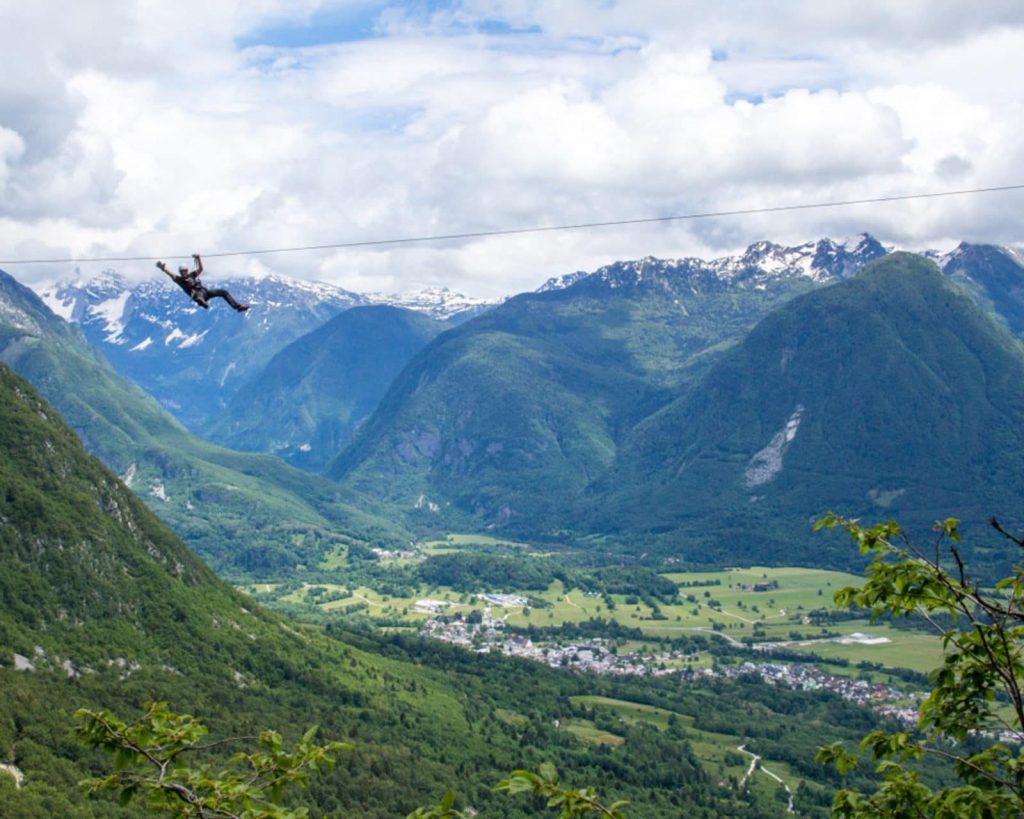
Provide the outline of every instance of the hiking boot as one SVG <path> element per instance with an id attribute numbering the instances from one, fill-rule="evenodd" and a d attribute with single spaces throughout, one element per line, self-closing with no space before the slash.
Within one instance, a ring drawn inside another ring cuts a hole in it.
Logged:
<path id="1" fill-rule="evenodd" d="M 243 313 L 249 310 L 251 305 L 245 304 L 242 305 L 239 305 L 238 309 L 237 307 L 238 312 L 243 312 Z"/>

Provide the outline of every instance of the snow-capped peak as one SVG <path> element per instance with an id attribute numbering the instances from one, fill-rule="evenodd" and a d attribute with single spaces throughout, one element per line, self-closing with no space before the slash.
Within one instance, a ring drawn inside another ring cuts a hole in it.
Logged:
<path id="1" fill-rule="evenodd" d="M 584 271 L 576 271 L 562 276 L 550 278 L 534 292 L 539 293 L 565 289 L 591 274 Z"/>
<path id="2" fill-rule="evenodd" d="M 108 269 L 95 276 L 85 279 L 79 276 L 39 291 L 38 295 L 52 312 L 68 321 L 81 322 L 91 315 L 98 315 L 108 323 L 108 333 L 115 338 L 119 332 L 115 325 L 120 319 L 130 288 L 124 277 L 113 270 Z"/>
<path id="3" fill-rule="evenodd" d="M 565 289 L 585 280 L 600 281 L 613 288 L 636 285 L 649 278 L 668 277 L 710 277 L 721 282 L 731 282 L 741 285 L 763 286 L 770 279 L 799 276 L 820 282 L 847 277 L 868 262 L 890 252 L 867 233 L 838 242 L 828 238 L 808 242 L 794 247 L 787 247 L 768 241 L 760 241 L 751 245 L 740 255 L 720 257 L 709 261 L 697 258 L 663 259 L 648 257 L 639 260 L 619 262 L 601 268 L 590 274 L 578 272 L 547 280 L 536 292 Z"/>
<path id="4" fill-rule="evenodd" d="M 475 313 L 499 304 L 502 300 L 489 300 L 468 296 L 445 287 L 429 288 L 418 291 L 399 294 L 385 294 L 377 292 L 366 294 L 365 298 L 372 304 L 383 304 L 421 312 L 439 320 L 445 320 L 468 312 Z"/>

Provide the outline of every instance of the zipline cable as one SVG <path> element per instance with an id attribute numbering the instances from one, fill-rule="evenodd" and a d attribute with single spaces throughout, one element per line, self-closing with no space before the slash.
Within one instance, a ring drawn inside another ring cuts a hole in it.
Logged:
<path id="1" fill-rule="evenodd" d="M 835 201 L 728 210 L 549 226 L 539 226 L 411 237 L 342 242 L 325 244 L 263 249 L 254 249 L 203 253 L 204 258 L 216 258 L 383 246 L 458 240 L 503 236 L 659 223 L 841 207 L 1019 190 L 1024 189 L 1024 183 L 1002 186 Z M 161 256 L 119 256 L 39 259 L 0 260 L 0 264 L 9 265 L 86 263 L 105 262 L 144 262 L 168 259 L 190 259 L 192 254 L 178 255 L 169 254 Z"/>

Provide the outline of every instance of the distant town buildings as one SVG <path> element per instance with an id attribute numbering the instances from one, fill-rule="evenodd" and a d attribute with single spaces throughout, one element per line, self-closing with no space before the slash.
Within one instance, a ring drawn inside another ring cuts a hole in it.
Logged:
<path id="1" fill-rule="evenodd" d="M 632 652 L 619 652 L 604 639 L 592 638 L 584 643 L 560 644 L 556 642 L 537 644 L 525 636 L 510 632 L 503 620 L 492 616 L 489 611 L 476 609 L 467 618 L 435 616 L 425 622 L 421 631 L 428 638 L 461 646 L 483 653 L 495 652 L 543 663 L 551 667 L 600 674 L 651 676 L 679 675 L 687 679 L 708 678 L 734 678 L 749 674 L 758 675 L 769 685 L 784 685 L 794 689 L 828 691 L 910 726 L 918 720 L 917 696 L 885 684 L 831 674 L 811 664 L 758 661 L 714 668 L 692 666 L 694 656 L 678 651 L 646 655 Z M 421 600 L 416 603 L 417 610 L 438 614 L 449 604 L 445 601 Z M 512 596 L 487 594 L 479 598 L 509 608 Z M 872 642 L 873 638 L 858 634 L 853 636 L 855 642 Z"/>

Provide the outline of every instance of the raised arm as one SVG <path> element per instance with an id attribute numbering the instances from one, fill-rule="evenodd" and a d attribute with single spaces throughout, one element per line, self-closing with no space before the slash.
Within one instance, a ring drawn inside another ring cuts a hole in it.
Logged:
<path id="1" fill-rule="evenodd" d="M 195 269 L 193 275 L 197 277 L 202 274 L 203 270 L 203 266 L 201 258 L 199 254 L 191 254 L 195 264 Z"/>
<path id="2" fill-rule="evenodd" d="M 174 275 L 167 267 L 163 261 L 156 262 L 156 267 L 173 279 Z"/>

